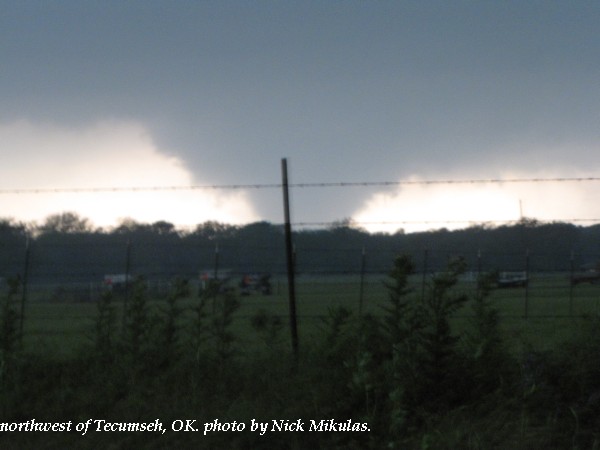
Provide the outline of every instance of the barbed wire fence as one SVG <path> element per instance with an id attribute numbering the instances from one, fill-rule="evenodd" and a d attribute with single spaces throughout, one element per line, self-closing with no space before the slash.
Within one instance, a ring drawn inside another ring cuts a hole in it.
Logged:
<path id="1" fill-rule="evenodd" d="M 186 242 L 174 242 L 153 247 L 141 242 L 124 239 L 94 244 L 77 242 L 40 245 L 35 238 L 27 237 L 20 248 L 4 248 L 4 272 L 0 286 L 5 293 L 9 274 L 18 277 L 21 283 L 20 300 L 20 327 L 22 334 L 65 333 L 56 323 L 66 323 L 89 318 L 89 305 L 98 300 L 103 291 L 114 286 L 110 277 L 143 275 L 156 299 L 165 296 L 174 277 L 190 279 L 194 288 L 199 290 L 207 277 L 228 279 L 236 289 L 240 280 L 247 275 L 266 273 L 273 274 L 273 300 L 266 301 L 254 292 L 245 302 L 252 305 L 279 302 L 278 311 L 284 314 L 286 288 L 284 248 L 282 242 L 271 246 L 247 244 L 241 249 L 215 243 L 192 245 Z M 521 254 L 474 252 L 460 254 L 467 262 L 467 270 L 460 284 L 461 289 L 474 292 L 478 274 L 495 270 L 507 278 L 507 286 L 501 286 L 493 296 L 505 318 L 546 319 L 568 318 L 598 312 L 599 295 L 594 285 L 600 282 L 596 267 L 582 271 L 583 262 L 576 253 L 551 255 L 533 253 L 524 248 Z M 363 245 L 352 248 L 301 246 L 296 240 L 294 248 L 294 269 L 298 282 L 298 317 L 302 320 L 320 319 L 326 315 L 328 303 L 344 305 L 359 312 L 376 310 L 385 300 L 386 293 L 383 282 L 394 257 L 403 252 L 402 248 L 368 248 Z M 365 187 L 382 187 L 421 184 L 544 183 L 599 182 L 599 177 L 553 178 L 444 180 L 314 183 L 289 184 L 290 189 Z M 83 188 L 79 189 L 0 189 L 0 194 L 26 195 L 48 193 L 120 192 L 212 189 L 244 190 L 253 189 L 281 189 L 283 184 L 262 184 Z M 424 247 L 413 255 L 417 269 L 412 281 L 414 292 L 423 294 L 432 275 L 444 270 L 445 262 L 457 255 L 456 251 Z M 290 223 L 296 230 L 335 226 L 336 222 L 299 222 Z M 78 262 L 66 272 L 55 255 L 69 256 Z M 600 223 L 600 218 L 556 218 L 560 221 L 576 223 Z M 271 255 L 275 252 L 281 255 L 266 265 L 260 265 L 260 255 Z M 562 260 L 559 269 L 551 269 L 543 262 L 549 258 Z M 29 304 L 43 305 L 35 310 L 38 317 L 28 317 Z M 167 267 L 152 265 L 151 260 L 158 258 L 168 261 Z M 426 222 L 428 224 L 472 223 L 469 221 L 443 221 Z M 600 261 L 600 255 L 588 254 L 586 259 Z M 28 328 L 24 317 L 39 325 Z M 384 222 L 399 225 L 416 221 Z M 311 262 L 316 260 L 321 262 L 317 271 Z M 516 220 L 493 221 L 508 225 Z M 359 226 L 373 223 L 358 223 L 352 224 Z"/>
<path id="2" fill-rule="evenodd" d="M 112 249 L 115 258 L 108 264 L 82 263 L 83 268 L 76 273 L 68 274 L 61 270 L 53 270 L 51 261 L 44 261 L 46 248 L 37 248 L 35 244 L 29 246 L 23 260 L 22 289 L 19 293 L 20 327 L 27 334 L 39 336 L 71 333 L 73 338 L 85 336 L 95 312 L 95 305 L 105 291 L 112 289 L 117 293 L 117 305 L 127 303 L 123 281 L 141 275 L 145 278 L 149 297 L 160 303 L 167 296 L 174 278 L 189 279 L 193 297 L 198 298 L 204 280 L 218 278 L 232 288 L 242 301 L 239 319 L 248 320 L 258 308 L 268 308 L 283 319 L 287 314 L 287 283 L 283 261 L 270 265 L 271 295 L 264 295 L 258 288 L 246 292 L 240 287 L 244 277 L 259 278 L 268 268 L 240 263 L 240 254 L 224 246 L 219 248 L 199 247 L 193 253 L 202 253 L 205 264 L 199 266 L 173 265 L 167 270 L 156 270 L 140 257 L 136 243 Z M 544 269 L 546 258 L 566 256 L 528 253 L 520 254 L 463 254 L 468 266 L 457 287 L 472 298 L 476 292 L 478 275 L 498 270 L 498 265 L 487 264 L 488 259 L 511 261 L 499 275 L 506 277 L 504 286 L 500 282 L 491 297 L 502 318 L 512 320 L 527 320 L 566 319 L 599 312 L 600 292 L 600 277 L 596 271 L 581 271 L 575 262 L 579 255 L 571 255 L 563 262 L 572 269 L 558 271 Z M 341 306 L 358 314 L 369 313 L 380 314 L 387 298 L 385 283 L 389 267 L 397 253 L 391 249 L 379 257 L 375 267 L 370 249 L 307 248 L 296 247 L 297 313 L 299 324 L 316 323 L 326 317 L 330 307 Z M 459 253 L 424 249 L 421 255 L 414 255 L 416 271 L 410 279 L 414 297 L 426 295 L 431 278 L 445 269 L 442 261 L 455 257 Z M 354 259 L 354 268 L 336 268 L 336 258 L 341 255 L 347 260 Z M 319 257 L 325 263 L 319 271 L 311 270 L 309 261 Z M 472 312 L 466 308 L 458 313 L 457 318 L 468 318 Z M 64 253 L 75 251 L 71 246 L 60 246 L 59 250 Z M 87 249 L 78 246 L 77 251 L 94 253 L 94 248 Z M 251 246 L 246 249 L 249 253 L 264 251 Z M 159 253 L 171 250 L 176 246 L 166 246 Z M 386 267 L 378 261 L 385 259 L 391 263 Z M 142 254 L 153 250 L 144 246 Z"/>

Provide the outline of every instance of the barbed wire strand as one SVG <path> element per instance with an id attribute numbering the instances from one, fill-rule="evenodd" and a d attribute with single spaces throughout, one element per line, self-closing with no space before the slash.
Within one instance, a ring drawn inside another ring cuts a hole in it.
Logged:
<path id="1" fill-rule="evenodd" d="M 410 220 L 388 221 L 350 221 L 347 225 L 343 221 L 301 222 L 295 222 L 291 224 L 300 227 L 317 227 L 338 226 L 342 227 L 346 225 L 350 227 L 355 226 L 386 225 L 417 225 L 440 224 L 462 224 L 485 225 L 491 225 L 517 223 L 521 222 L 525 219 L 500 219 L 496 220 L 492 219 L 481 220 L 475 219 L 449 220 L 439 219 L 441 220 Z M 570 223 L 600 223 L 600 218 L 570 218 L 550 219 L 550 220 L 531 218 L 531 219 L 541 223 L 563 222 Z"/>
<path id="2" fill-rule="evenodd" d="M 470 184 L 492 184 L 541 183 L 596 182 L 600 181 L 600 177 L 556 177 L 552 178 L 516 178 L 502 179 L 498 178 L 480 179 L 453 179 L 381 181 L 341 182 L 327 182 L 293 183 L 289 184 L 289 188 L 307 188 L 388 187 L 407 185 L 447 185 Z M 59 193 L 95 193 L 118 192 L 167 191 L 216 190 L 242 190 L 277 189 L 283 186 L 278 183 L 258 183 L 256 184 L 222 184 L 178 186 L 174 185 L 168 186 L 140 186 L 120 187 L 116 186 L 104 187 L 46 188 L 30 188 L 0 189 L 0 195 L 48 194 Z"/>

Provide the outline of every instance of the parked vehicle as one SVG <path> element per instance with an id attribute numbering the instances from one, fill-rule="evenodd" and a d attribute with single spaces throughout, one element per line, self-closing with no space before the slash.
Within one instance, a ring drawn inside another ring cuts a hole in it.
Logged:
<path id="1" fill-rule="evenodd" d="M 526 287 L 528 283 L 528 277 L 526 272 L 522 271 L 523 272 L 500 272 L 497 280 L 497 284 L 498 288 L 524 287 Z"/>
<path id="2" fill-rule="evenodd" d="M 133 281 L 133 277 L 128 274 L 109 274 L 104 276 L 104 284 L 107 289 L 111 291 L 116 293 L 125 291 L 126 287 L 131 285 Z"/>
<path id="3" fill-rule="evenodd" d="M 245 274 L 240 282 L 240 293 L 245 296 L 249 295 L 253 292 L 257 292 L 259 291 L 264 295 L 272 295 L 272 289 L 270 280 L 271 274 L 264 274 L 260 275 L 254 274 Z"/>
<path id="4" fill-rule="evenodd" d="M 571 278 L 571 285 L 575 286 L 579 284 L 586 283 L 595 284 L 600 282 L 600 273 L 597 269 L 592 269 L 582 273 L 575 275 Z"/>

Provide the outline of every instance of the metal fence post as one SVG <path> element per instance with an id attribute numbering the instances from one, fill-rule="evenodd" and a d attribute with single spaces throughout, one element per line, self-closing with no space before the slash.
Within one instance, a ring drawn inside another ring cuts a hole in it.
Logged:
<path id="1" fill-rule="evenodd" d="M 574 253 L 575 252 L 571 251 L 570 260 L 570 277 L 569 298 L 569 316 L 573 317 L 573 307 L 574 285 Z"/>
<path id="2" fill-rule="evenodd" d="M 127 318 L 128 311 L 127 310 L 129 297 L 129 293 L 131 261 L 131 239 L 128 237 L 126 247 L 125 270 L 125 287 L 123 309 L 123 319 L 122 323 L 123 325 L 123 329 L 125 329 Z"/>
<path id="3" fill-rule="evenodd" d="M 530 254 L 529 249 L 526 250 L 525 261 L 525 310 L 524 315 L 526 320 L 527 319 L 529 314 L 529 287 L 530 281 L 529 276 Z"/>
<path id="4" fill-rule="evenodd" d="M 366 253 L 364 245 L 362 249 L 361 260 L 360 277 L 359 300 L 359 316 L 362 316 L 363 305 L 364 285 L 365 274 L 366 266 Z"/>
<path id="5" fill-rule="evenodd" d="M 29 235 L 26 235 L 25 250 L 25 257 L 23 274 L 22 283 L 22 292 L 20 309 L 19 322 L 19 341 L 21 346 L 23 345 L 24 325 L 25 308 L 25 304 L 27 299 L 27 293 L 30 263 L 30 240 Z"/>
<path id="6" fill-rule="evenodd" d="M 425 298 L 426 280 L 426 276 L 428 268 L 428 249 L 424 249 L 423 270 L 422 279 L 421 296 L 423 302 Z"/>
<path id="7" fill-rule="evenodd" d="M 296 306 L 295 283 L 295 266 L 290 214 L 289 195 L 287 161 L 285 158 L 281 160 L 282 166 L 282 181 L 284 208 L 285 230 L 285 238 L 287 262 L 288 286 L 290 322 L 292 349 L 295 357 L 297 360 L 299 348 L 297 327 Z"/>

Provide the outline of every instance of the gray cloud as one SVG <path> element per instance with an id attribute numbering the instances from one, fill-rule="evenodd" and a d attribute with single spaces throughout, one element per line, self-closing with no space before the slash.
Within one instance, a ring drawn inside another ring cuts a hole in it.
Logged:
<path id="1" fill-rule="evenodd" d="M 56 122 L 75 127 L 106 119 L 144 122 L 161 151 L 181 157 L 200 183 L 234 183 L 279 182 L 279 158 L 289 156 L 292 181 L 337 181 L 394 180 L 414 175 L 426 178 L 493 174 L 547 164 L 593 171 L 599 167 L 600 63 L 599 6 L 588 2 L 413 2 L 185 2 L 3 2 L 0 18 L 0 57 L 2 61 L 0 120 L 24 119 Z M 330 220 L 347 216 L 373 192 L 366 190 L 295 192 L 298 220 Z M 253 193 L 259 212 L 273 221 L 280 217 L 276 194 Z"/>

